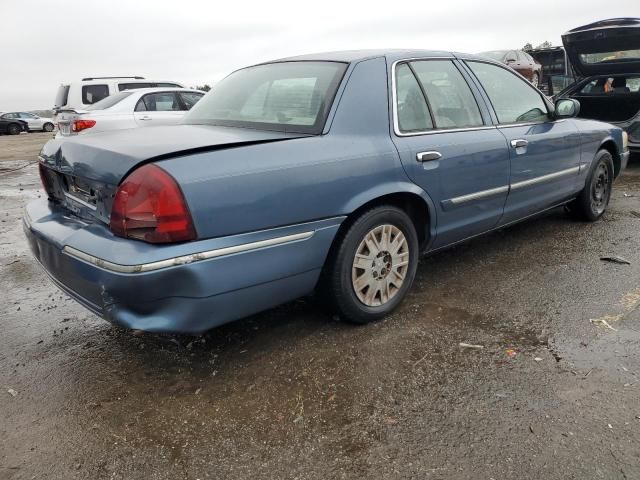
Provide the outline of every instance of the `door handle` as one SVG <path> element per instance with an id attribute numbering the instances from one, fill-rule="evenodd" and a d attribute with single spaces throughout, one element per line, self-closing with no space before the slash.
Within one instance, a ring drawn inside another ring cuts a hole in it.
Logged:
<path id="1" fill-rule="evenodd" d="M 423 152 L 417 153 L 416 158 L 418 162 L 423 162 L 439 160 L 442 156 L 440 152 L 434 151 L 426 151 L 428 152 Z"/>
<path id="2" fill-rule="evenodd" d="M 510 142 L 512 147 L 517 149 L 518 148 L 526 147 L 528 145 L 528 141 L 523 139 L 515 139 Z"/>
<path id="3" fill-rule="evenodd" d="M 146 121 L 151 120 L 153 119 L 149 116 L 144 116 L 140 117 L 140 119 L 141 120 Z"/>

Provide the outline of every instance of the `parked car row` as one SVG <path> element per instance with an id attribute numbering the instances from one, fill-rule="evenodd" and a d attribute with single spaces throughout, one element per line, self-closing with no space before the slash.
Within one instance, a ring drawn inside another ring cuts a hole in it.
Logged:
<path id="1" fill-rule="evenodd" d="M 52 132 L 54 129 L 54 119 L 41 117 L 32 113 L 24 112 L 8 112 L 6 113 L 0 113 L 0 133 L 15 135 L 25 132 L 41 131 L 48 132 Z"/>
<path id="2" fill-rule="evenodd" d="M 577 117 L 581 105 L 573 98 L 560 98 L 554 103 L 504 62 L 471 55 L 438 52 L 393 50 L 336 52 L 283 59 L 240 69 L 222 80 L 187 113 L 180 125 L 111 130 L 94 135 L 58 135 L 41 149 L 39 168 L 46 196 L 27 205 L 23 225 L 33 254 L 58 286 L 97 315 L 124 327 L 152 331 L 197 333 L 313 292 L 344 319 L 364 324 L 381 318 L 397 308 L 413 284 L 419 257 L 565 204 L 581 220 L 596 221 L 606 211 L 615 179 L 629 160 L 627 134 L 614 125 Z M 154 103 L 175 106 L 186 102 L 178 90 L 163 92 L 123 92 L 102 101 L 131 118 L 148 114 L 145 96 L 156 95 Z M 100 122 L 95 109 L 73 120 Z"/>

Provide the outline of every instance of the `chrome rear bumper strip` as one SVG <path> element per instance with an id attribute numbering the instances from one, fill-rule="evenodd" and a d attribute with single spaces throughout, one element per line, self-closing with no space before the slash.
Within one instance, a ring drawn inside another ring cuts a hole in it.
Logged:
<path id="1" fill-rule="evenodd" d="M 68 255 L 82 261 L 106 270 L 118 273 L 137 273 L 153 271 L 170 267 L 182 265 L 219 257 L 277 245 L 309 239 L 314 235 L 313 231 L 299 233 L 233 246 L 210 250 L 192 254 L 180 256 L 153 262 L 135 265 L 124 265 L 111 262 L 86 253 L 69 246 L 63 247 L 63 252 Z"/>

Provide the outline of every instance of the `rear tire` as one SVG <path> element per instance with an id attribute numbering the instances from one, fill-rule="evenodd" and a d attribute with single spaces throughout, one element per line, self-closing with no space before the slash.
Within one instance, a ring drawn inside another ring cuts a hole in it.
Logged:
<path id="1" fill-rule="evenodd" d="M 19 125 L 14 123 L 10 124 L 9 124 L 7 128 L 8 134 L 13 135 L 18 135 L 21 133 L 22 129 L 23 128 Z"/>
<path id="2" fill-rule="evenodd" d="M 338 313 L 345 320 L 359 324 L 366 324 L 380 319 L 392 312 L 402 301 L 413 282 L 417 269 L 419 248 L 415 227 L 410 217 L 401 209 L 391 206 L 380 206 L 367 211 L 355 220 L 340 238 L 328 261 L 326 274 L 323 280 L 326 285 L 321 285 L 324 295 L 331 303 L 332 310 Z"/>
<path id="3" fill-rule="evenodd" d="M 54 129 L 54 125 L 51 123 L 48 122 L 43 125 L 43 131 L 48 132 L 52 132 Z"/>
<path id="4" fill-rule="evenodd" d="M 569 204 L 569 209 L 573 216 L 581 220 L 593 222 L 599 219 L 605 212 L 610 200 L 614 175 L 613 159 L 611 153 L 606 150 L 599 150 L 596 155 L 590 172 L 583 189 L 580 193 L 578 197 Z"/>

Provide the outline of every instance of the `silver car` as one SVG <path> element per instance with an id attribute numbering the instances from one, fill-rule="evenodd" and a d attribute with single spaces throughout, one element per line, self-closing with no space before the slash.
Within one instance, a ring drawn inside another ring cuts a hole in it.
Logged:
<path id="1" fill-rule="evenodd" d="M 27 123 L 28 127 L 28 131 L 39 131 L 52 132 L 54 129 L 54 122 L 52 118 L 41 117 L 35 114 L 26 112 L 8 112 L 0 115 L 0 118 L 7 120 L 14 119 L 21 120 Z"/>

